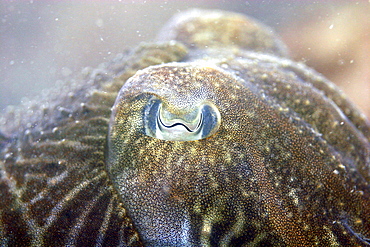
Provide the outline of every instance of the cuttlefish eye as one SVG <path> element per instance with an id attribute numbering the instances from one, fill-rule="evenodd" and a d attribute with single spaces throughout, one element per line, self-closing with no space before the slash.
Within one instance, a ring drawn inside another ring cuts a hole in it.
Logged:
<path id="1" fill-rule="evenodd" d="M 221 123 L 221 116 L 216 106 L 210 102 L 206 102 L 191 111 L 171 113 L 161 101 L 161 100 L 155 97 L 149 101 L 144 113 L 144 124 L 145 134 L 152 137 L 164 140 L 177 141 L 192 141 L 206 138 L 216 133 Z"/>

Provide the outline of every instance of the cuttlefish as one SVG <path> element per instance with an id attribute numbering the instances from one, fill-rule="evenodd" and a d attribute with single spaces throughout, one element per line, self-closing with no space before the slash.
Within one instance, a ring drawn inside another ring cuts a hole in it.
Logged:
<path id="1" fill-rule="evenodd" d="M 303 64 L 289 59 L 284 45 L 271 29 L 248 17 L 235 13 L 213 10 L 189 10 L 173 17 L 160 32 L 155 42 L 142 44 L 137 48 L 119 55 L 110 62 L 93 69 L 88 68 L 39 97 L 18 107 L 9 108 L 1 119 L 0 152 L 0 246 L 370 246 L 370 123 L 334 84 Z"/>

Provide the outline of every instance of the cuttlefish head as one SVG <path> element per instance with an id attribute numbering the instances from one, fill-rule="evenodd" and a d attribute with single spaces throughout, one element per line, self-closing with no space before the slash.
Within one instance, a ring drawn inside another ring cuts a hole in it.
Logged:
<path id="1" fill-rule="evenodd" d="M 239 125 L 238 120 L 245 118 L 245 114 L 239 115 L 240 104 L 237 95 L 243 86 L 235 78 L 219 69 L 204 65 L 185 63 L 174 63 L 150 67 L 139 72 L 127 81 L 121 90 L 114 105 L 110 126 L 108 160 L 108 170 L 129 214 L 145 243 L 151 246 L 175 246 L 209 244 L 212 238 L 224 238 L 227 243 L 228 235 L 238 235 L 237 229 L 231 234 L 232 229 L 244 224 L 242 214 L 243 205 L 239 203 L 238 194 L 246 193 L 247 187 L 252 188 L 252 183 L 244 181 L 250 172 L 240 145 L 242 138 L 243 124 Z M 244 204 L 249 200 L 243 200 Z"/>

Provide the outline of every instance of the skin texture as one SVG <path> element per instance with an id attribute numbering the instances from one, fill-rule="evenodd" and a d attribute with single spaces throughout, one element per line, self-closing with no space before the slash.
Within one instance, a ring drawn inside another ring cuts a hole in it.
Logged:
<path id="1" fill-rule="evenodd" d="M 370 230 L 370 144 L 370 124 L 332 83 L 305 66 L 287 59 L 284 47 L 268 28 L 241 15 L 218 11 L 192 10 L 176 16 L 163 28 L 156 43 L 142 45 L 95 70 L 84 70 L 81 75 L 39 99 L 9 111 L 1 120 L 0 237 L 3 246 L 190 246 L 369 246 Z M 168 140 L 173 132 L 180 140 Z"/>

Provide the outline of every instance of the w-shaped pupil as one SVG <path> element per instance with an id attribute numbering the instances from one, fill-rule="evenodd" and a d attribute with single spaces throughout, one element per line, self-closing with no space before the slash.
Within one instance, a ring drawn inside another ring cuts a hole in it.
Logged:
<path id="1" fill-rule="evenodd" d="M 217 131 L 220 125 L 221 117 L 219 112 L 216 106 L 208 102 L 206 102 L 191 112 L 177 115 L 167 111 L 159 99 L 153 99 L 149 101 L 144 113 L 144 120 L 143 118 L 145 134 L 151 137 L 164 140 L 175 141 L 191 141 L 203 139 L 212 135 Z"/>
<path id="2" fill-rule="evenodd" d="M 161 114 L 158 114 L 157 121 L 160 125 L 165 127 L 166 128 L 172 128 L 178 126 L 182 126 L 189 132 L 193 132 L 197 131 L 202 124 L 203 120 L 203 114 L 201 113 L 200 119 L 197 126 L 193 130 L 186 125 L 186 124 L 179 122 L 169 125 L 166 124 L 162 121 Z"/>

